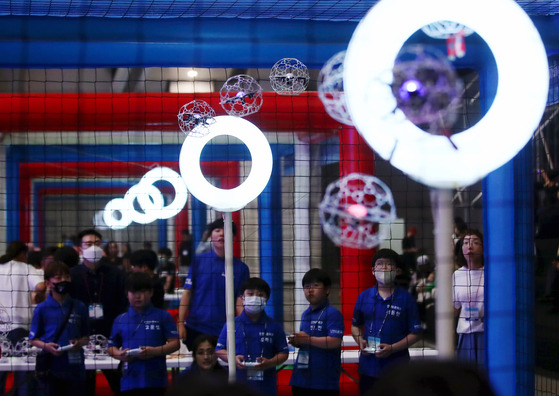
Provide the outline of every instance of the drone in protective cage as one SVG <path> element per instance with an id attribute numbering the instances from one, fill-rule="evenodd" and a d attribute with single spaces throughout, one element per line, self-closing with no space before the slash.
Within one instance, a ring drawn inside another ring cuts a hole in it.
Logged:
<path id="1" fill-rule="evenodd" d="M 305 91 L 309 83 L 310 79 L 309 73 L 306 65 L 294 58 L 283 58 L 274 64 L 270 73 L 270 82 L 272 87 L 275 92 L 281 95 L 298 95 Z"/>
<path id="2" fill-rule="evenodd" d="M 228 115 L 240 117 L 255 113 L 260 109 L 263 103 L 262 89 L 258 82 L 251 76 L 241 74 L 229 78 L 224 84 L 220 90 L 220 103 L 222 107 Z"/>
<path id="3" fill-rule="evenodd" d="M 178 114 L 178 123 L 182 132 L 188 135 L 195 135 L 202 136 L 206 134 L 208 126 L 214 123 L 216 114 L 212 107 L 204 101 L 200 100 L 194 100 L 182 106 Z"/>

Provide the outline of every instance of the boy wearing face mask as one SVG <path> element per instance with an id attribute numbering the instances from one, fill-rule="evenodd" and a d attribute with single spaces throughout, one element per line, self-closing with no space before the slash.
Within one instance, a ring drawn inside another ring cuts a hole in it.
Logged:
<path id="1" fill-rule="evenodd" d="M 88 309 L 89 324 L 92 334 L 101 334 L 109 339 L 114 321 L 118 315 L 126 311 L 128 304 L 125 289 L 125 273 L 121 270 L 103 262 L 102 235 L 94 229 L 85 229 L 77 235 L 80 242 L 79 251 L 83 259 L 82 265 L 78 265 L 70 269 L 72 284 L 70 293 L 72 297 L 84 303 Z M 102 370 L 113 392 L 117 394 L 120 390 L 120 371 L 116 370 Z M 87 396 L 95 395 L 96 370 L 88 370 L 87 375 Z"/>
<path id="2" fill-rule="evenodd" d="M 269 396 L 277 395 L 277 383 L 276 366 L 281 364 L 287 360 L 289 351 L 282 324 L 274 321 L 263 311 L 271 292 L 269 285 L 262 278 L 250 278 L 241 286 L 242 300 L 244 309 L 240 315 L 235 318 L 235 333 L 237 380 L 248 383 L 253 389 L 261 394 Z M 216 350 L 217 357 L 227 362 L 227 329 L 225 324 L 218 339 Z"/>
<path id="3" fill-rule="evenodd" d="M 51 353 L 51 376 L 42 384 L 45 388 L 44 395 L 82 395 L 85 390 L 85 374 L 84 355 L 82 347 L 88 343 L 89 337 L 87 310 L 83 303 L 73 299 L 69 296 L 70 284 L 70 273 L 68 268 L 63 262 L 53 261 L 46 268 L 44 274 L 45 282 L 49 292 L 45 301 L 37 306 L 34 312 L 29 337 L 31 344 L 43 350 L 42 353 Z"/>
<path id="4" fill-rule="evenodd" d="M 421 329 L 417 307 L 415 300 L 407 291 L 395 285 L 396 269 L 400 259 L 399 255 L 391 249 L 381 249 L 373 256 L 373 273 L 377 281 L 377 285 L 362 292 L 356 302 L 353 315 L 351 333 L 361 352 L 359 360 L 360 388 L 360 393 L 364 394 L 374 385 L 384 368 L 397 361 L 410 360 L 408 347 L 419 340 Z"/>

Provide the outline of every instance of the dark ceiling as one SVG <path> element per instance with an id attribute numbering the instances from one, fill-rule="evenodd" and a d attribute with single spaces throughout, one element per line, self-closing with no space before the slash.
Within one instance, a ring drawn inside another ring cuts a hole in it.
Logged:
<path id="1" fill-rule="evenodd" d="M 251 0 L 104 0 L 85 0 L 79 1 L 57 0 L 9 0 L 0 1 L 0 16 L 47 16 L 70 17 L 110 17 L 119 18 L 123 17 L 138 18 L 198 18 L 202 17 L 243 18 L 251 19 L 258 18 L 290 19 L 332 21 L 359 21 L 369 9 L 377 0 Z M 528 15 L 553 15 L 559 13 L 559 0 L 516 0 Z"/>

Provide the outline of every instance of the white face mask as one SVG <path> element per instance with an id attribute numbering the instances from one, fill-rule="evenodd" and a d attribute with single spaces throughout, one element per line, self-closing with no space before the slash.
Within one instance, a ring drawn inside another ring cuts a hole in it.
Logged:
<path id="1" fill-rule="evenodd" d="M 89 262 L 93 263 L 97 263 L 103 256 L 103 249 L 97 246 L 93 245 L 82 251 L 82 254 L 83 258 Z"/>
<path id="2" fill-rule="evenodd" d="M 379 283 L 386 286 L 387 285 L 392 285 L 394 282 L 396 275 L 396 271 L 380 271 L 380 270 L 374 272 L 375 277 L 378 283 Z"/>
<path id="3" fill-rule="evenodd" d="M 244 307 L 246 312 L 253 314 L 261 313 L 264 309 L 266 306 L 266 302 L 267 304 L 266 298 L 262 297 L 254 296 L 247 296 L 245 297 L 244 298 Z"/>

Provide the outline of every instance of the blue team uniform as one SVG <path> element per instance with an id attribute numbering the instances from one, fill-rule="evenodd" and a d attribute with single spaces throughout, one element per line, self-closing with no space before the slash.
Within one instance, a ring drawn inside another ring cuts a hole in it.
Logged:
<path id="1" fill-rule="evenodd" d="M 279 353 L 289 353 L 289 349 L 286 341 L 283 325 L 275 321 L 263 312 L 260 318 L 257 322 L 252 322 L 243 311 L 239 316 L 235 318 L 235 335 L 236 355 L 243 355 L 246 362 L 255 362 L 258 357 L 271 358 L 275 356 Z M 241 382 L 246 382 L 257 391 L 266 396 L 273 396 L 277 394 L 277 374 L 275 368 L 271 368 L 264 371 L 258 370 L 262 375 L 261 379 L 256 378 L 259 373 L 254 370 L 237 369 L 237 379 Z M 221 350 L 226 349 L 227 341 L 227 329 L 224 325 L 218 340 L 216 350 Z M 235 364 L 233 361 L 228 364 Z"/>
<path id="2" fill-rule="evenodd" d="M 213 251 L 196 256 L 193 260 L 187 277 L 185 282 L 184 289 L 192 290 L 192 295 L 190 303 L 190 309 L 184 325 L 202 333 L 218 336 L 226 320 L 225 293 L 225 259 L 216 255 L 217 254 Z M 250 277 L 248 266 L 239 259 L 233 258 L 234 278 L 234 292 L 235 297 L 240 296 L 240 285 Z"/>
<path id="3" fill-rule="evenodd" d="M 35 339 L 39 339 L 45 342 L 55 342 L 54 337 L 57 330 L 62 324 L 73 302 L 73 307 L 66 326 L 56 342 L 58 345 L 63 346 L 70 344 L 70 340 L 76 340 L 89 335 L 88 318 L 88 311 L 85 305 L 80 301 L 68 297 L 61 305 L 49 294 L 44 302 L 40 303 L 34 310 L 29 337 L 31 340 Z M 78 350 L 65 353 L 60 356 L 51 356 L 51 373 L 56 377 L 63 380 L 72 382 L 79 381 L 85 381 L 85 370 L 83 349 Z"/>
<path id="4" fill-rule="evenodd" d="M 168 339 L 178 339 L 179 337 L 176 325 L 169 312 L 153 307 L 150 303 L 143 312 L 136 312 L 131 308 L 125 313 L 117 317 L 114 323 L 109 345 L 125 349 L 134 349 L 143 346 L 155 347 L 165 345 Z M 166 356 L 158 356 L 147 360 L 137 359 L 124 364 L 123 375 L 121 382 L 121 390 L 124 391 L 141 388 L 165 388 L 168 383 Z"/>
<path id="5" fill-rule="evenodd" d="M 290 385 L 303 388 L 326 390 L 339 390 L 339 382 L 341 371 L 341 348 L 331 349 L 325 349 L 306 345 L 299 349 L 298 357 L 290 381 Z M 344 322 L 343 317 L 340 311 L 333 307 L 327 301 L 322 306 L 313 310 L 309 307 L 302 315 L 301 320 L 300 330 L 314 337 L 324 337 L 328 336 L 342 339 L 344 334 Z M 308 362 L 305 361 L 308 355 Z"/>
<path id="6" fill-rule="evenodd" d="M 366 341 L 370 337 L 380 337 L 380 343 L 392 344 L 401 340 L 411 333 L 421 333 L 421 327 L 416 302 L 408 292 L 400 288 L 396 288 L 391 296 L 384 300 L 379 294 L 376 286 L 362 292 L 358 297 L 355 305 L 352 322 L 354 326 L 363 327 L 363 336 Z M 396 352 L 385 358 L 378 358 L 373 354 L 360 353 L 358 373 L 372 377 L 378 377 L 384 368 L 396 361 L 403 360 L 409 360 L 409 349 Z"/>

